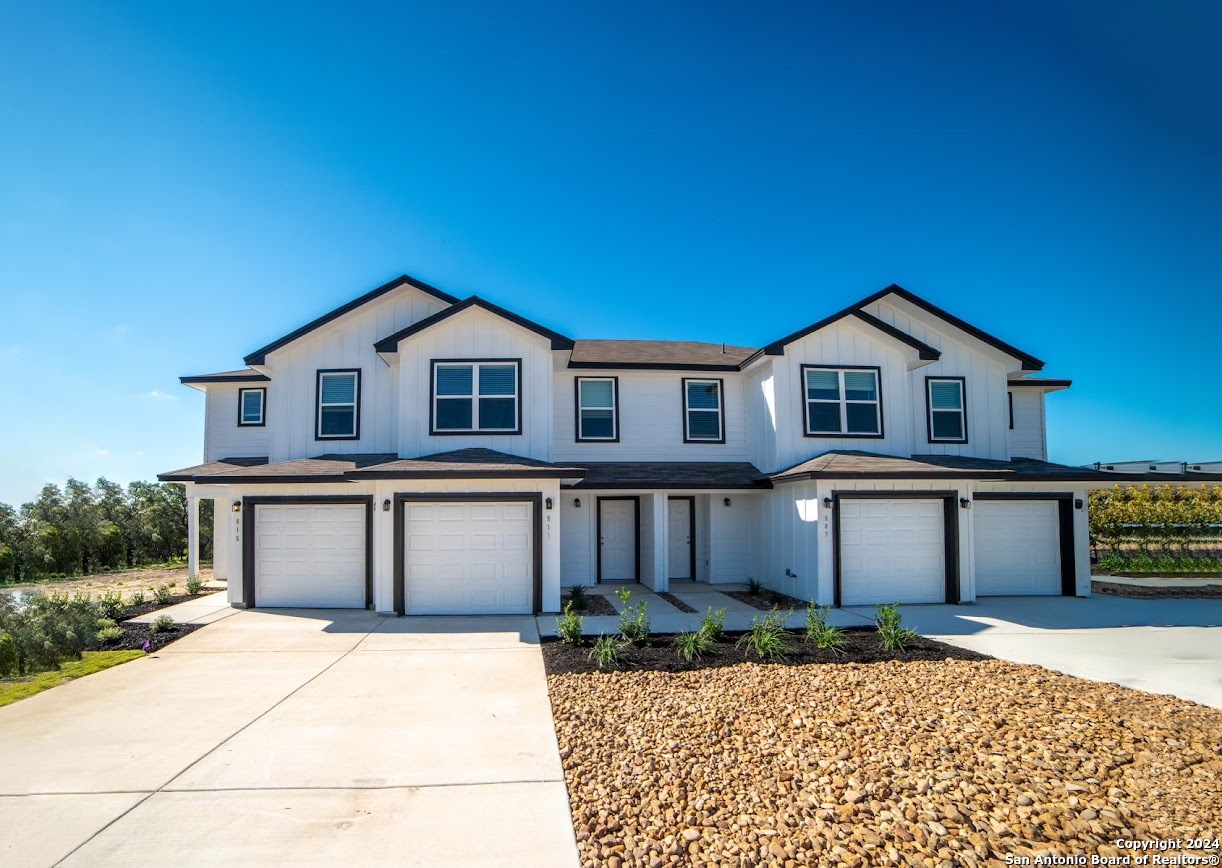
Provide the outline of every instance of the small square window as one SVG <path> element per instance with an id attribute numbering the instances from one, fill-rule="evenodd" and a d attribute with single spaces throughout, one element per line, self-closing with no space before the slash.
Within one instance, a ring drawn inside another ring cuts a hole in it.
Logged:
<path id="1" fill-rule="evenodd" d="M 614 377 L 580 378 L 575 381 L 577 406 L 576 413 L 576 441 L 581 442 L 613 442 L 618 440 L 618 379 Z"/>
<path id="2" fill-rule="evenodd" d="M 683 379 L 685 442 L 691 443 L 698 442 L 725 443 L 723 401 L 723 380 L 711 380 Z"/>
<path id="3" fill-rule="evenodd" d="M 238 390 L 238 399 L 239 411 L 238 426 L 243 427 L 257 427 L 265 425 L 266 388 L 244 388 Z"/>

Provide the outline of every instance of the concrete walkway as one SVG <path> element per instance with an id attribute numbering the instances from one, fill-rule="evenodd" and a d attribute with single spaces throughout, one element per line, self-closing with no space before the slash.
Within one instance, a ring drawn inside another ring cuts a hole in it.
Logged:
<path id="1" fill-rule="evenodd" d="M 390 619 L 363 611 L 231 610 L 225 616 L 157 653 L 0 709 L 0 865 L 252 864 L 467 865 L 576 866 L 576 848 L 534 621 L 528 617 Z"/>

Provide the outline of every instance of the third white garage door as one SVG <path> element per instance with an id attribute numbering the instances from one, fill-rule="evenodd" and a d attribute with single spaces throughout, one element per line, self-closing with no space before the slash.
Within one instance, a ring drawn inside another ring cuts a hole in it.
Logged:
<path id="1" fill-rule="evenodd" d="M 974 538 L 976 595 L 1057 595 L 1061 593 L 1061 567 L 1059 547 L 1059 503 L 1054 500 L 978 500 L 974 502 Z"/>
<path id="2" fill-rule="evenodd" d="M 909 603 L 937 603 L 946 601 L 946 568 L 944 538 L 944 505 L 940 499 L 844 499 L 839 503 L 841 605 L 863 605 L 894 602 Z"/>
<path id="3" fill-rule="evenodd" d="M 408 502 L 405 506 L 404 549 L 405 613 L 410 614 L 528 614 L 532 613 L 533 564 L 532 539 L 532 504 L 523 502 Z"/>

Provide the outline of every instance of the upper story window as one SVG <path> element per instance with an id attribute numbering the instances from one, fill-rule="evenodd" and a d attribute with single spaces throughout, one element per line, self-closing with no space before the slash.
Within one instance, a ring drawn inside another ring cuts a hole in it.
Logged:
<path id="1" fill-rule="evenodd" d="M 723 381 L 719 379 L 683 379 L 684 413 L 684 442 L 691 443 L 701 442 L 714 443 L 725 443 L 723 395 Z"/>
<path id="2" fill-rule="evenodd" d="M 238 402 L 239 408 L 238 425 L 242 427 L 256 427 L 265 425 L 266 388 L 243 388 L 238 390 Z"/>
<path id="3" fill-rule="evenodd" d="M 928 434 L 930 443 L 967 443 L 965 399 L 965 380 L 961 377 L 933 378 L 927 377 Z"/>
<path id="4" fill-rule="evenodd" d="M 880 384 L 880 369 L 876 367 L 842 367 L 802 366 L 803 392 L 806 436 L 827 437 L 883 437 L 883 430 Z"/>
<path id="5" fill-rule="evenodd" d="M 521 420 L 520 359 L 473 361 L 433 361 L 432 382 L 433 405 L 432 410 L 432 434 L 480 433 L 485 434 L 521 434 Z"/>
<path id="6" fill-rule="evenodd" d="M 317 374 L 316 439 L 329 440 L 359 439 L 360 369 L 337 369 L 333 370 L 319 370 Z"/>
<path id="7" fill-rule="evenodd" d="M 577 404 L 576 437 L 577 442 L 615 442 L 619 440 L 618 425 L 618 379 L 614 377 L 592 377 L 588 378 L 576 378 L 576 400 Z"/>

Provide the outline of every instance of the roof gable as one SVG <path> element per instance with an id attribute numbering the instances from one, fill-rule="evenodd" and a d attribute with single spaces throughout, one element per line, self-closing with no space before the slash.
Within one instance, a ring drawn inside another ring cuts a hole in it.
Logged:
<path id="1" fill-rule="evenodd" d="M 409 286 L 448 304 L 458 303 L 458 298 L 405 274 L 341 306 L 246 356 L 243 361 L 248 365 L 265 365 L 267 355 L 335 320 L 403 286 Z"/>
<path id="2" fill-rule="evenodd" d="M 942 355 L 939 350 L 884 322 L 854 305 L 840 311 L 790 335 L 769 344 L 742 362 L 741 367 L 745 367 L 761 355 L 782 355 L 786 346 L 844 319 L 849 318 L 873 328 L 917 351 L 919 359 L 935 362 Z"/>
<path id="3" fill-rule="evenodd" d="M 475 308 L 485 311 L 535 333 L 549 340 L 553 350 L 573 349 L 574 341 L 552 330 L 475 296 L 472 296 L 378 341 L 373 346 L 378 353 L 396 353 L 401 341 L 426 330 L 468 309 Z"/>

